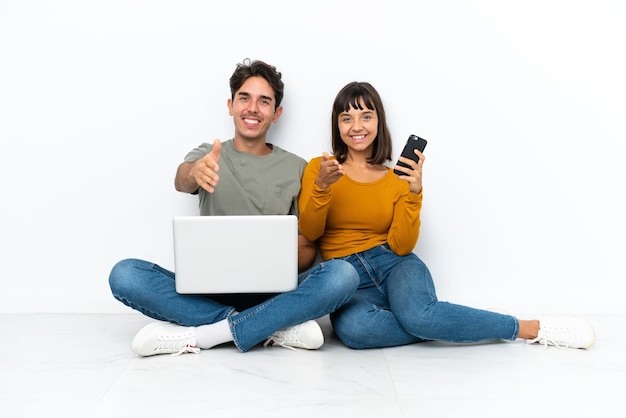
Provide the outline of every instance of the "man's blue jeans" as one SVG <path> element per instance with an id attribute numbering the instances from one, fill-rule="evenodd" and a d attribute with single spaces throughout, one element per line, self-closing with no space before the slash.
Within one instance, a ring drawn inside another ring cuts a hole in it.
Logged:
<path id="1" fill-rule="evenodd" d="M 356 291 L 359 281 L 357 273 L 349 263 L 341 260 L 333 260 L 319 264 L 299 276 L 299 285 L 296 290 L 276 295 L 268 295 L 265 300 L 250 302 L 254 295 L 229 295 L 222 298 L 218 295 L 181 295 L 175 291 L 175 274 L 155 264 L 146 261 L 134 259 L 126 259 L 117 263 L 110 273 L 109 282 L 114 298 L 152 318 L 185 326 L 196 326 L 214 323 L 227 318 L 235 344 L 240 351 L 244 352 L 268 338 L 275 331 L 321 317 L 335 310 L 352 298 Z M 242 302 L 240 306 L 228 304 L 225 300 Z"/>
<path id="2" fill-rule="evenodd" d="M 360 286 L 352 300 L 331 314 L 331 321 L 335 332 L 345 345 L 358 349 L 395 346 L 432 340 L 456 343 L 467 343 L 497 340 L 515 340 L 519 331 L 519 324 L 514 317 L 445 302 L 438 301 L 433 280 L 426 265 L 413 253 L 405 256 L 398 256 L 385 244 L 366 251 L 342 258 L 354 266 L 360 277 Z"/>

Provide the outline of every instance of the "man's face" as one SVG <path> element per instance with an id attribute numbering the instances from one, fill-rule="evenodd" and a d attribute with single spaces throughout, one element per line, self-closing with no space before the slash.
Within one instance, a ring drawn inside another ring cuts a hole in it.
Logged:
<path id="1" fill-rule="evenodd" d="M 268 82 L 262 77 L 255 76 L 247 79 L 235 94 L 234 99 L 229 99 L 228 102 L 229 113 L 233 118 L 235 126 L 235 136 L 250 140 L 251 139 L 265 139 L 272 122 L 277 122 L 282 112 L 282 105 L 275 110 L 275 103 L 274 91 Z"/>

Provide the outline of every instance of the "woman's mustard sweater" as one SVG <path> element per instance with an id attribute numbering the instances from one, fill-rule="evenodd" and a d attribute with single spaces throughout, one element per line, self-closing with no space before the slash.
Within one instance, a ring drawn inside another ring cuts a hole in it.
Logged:
<path id="1" fill-rule="evenodd" d="M 318 242 L 324 260 L 341 257 L 370 249 L 386 242 L 397 255 L 405 255 L 411 252 L 417 242 L 420 226 L 420 214 L 422 203 L 422 192 L 415 194 L 410 192 L 408 182 L 399 179 L 390 168 L 387 174 L 380 180 L 370 183 L 358 183 L 345 175 L 327 189 L 321 189 L 314 183 L 320 168 L 321 157 L 315 157 L 306 166 L 302 180 L 302 187 L 299 198 L 299 231 L 309 240 Z"/>

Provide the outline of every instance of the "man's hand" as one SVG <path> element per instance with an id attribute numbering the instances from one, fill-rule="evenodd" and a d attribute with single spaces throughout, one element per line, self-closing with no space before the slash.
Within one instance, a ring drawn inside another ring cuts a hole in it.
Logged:
<path id="1" fill-rule="evenodd" d="M 176 175 L 175 182 L 175 188 L 179 191 L 189 193 L 194 193 L 201 187 L 210 193 L 214 192 L 216 186 L 219 180 L 217 173 L 219 170 L 218 162 L 220 158 L 221 148 L 221 143 L 219 139 L 216 139 L 210 152 L 201 158 L 191 162 L 184 162 L 179 165 Z"/>
<path id="2" fill-rule="evenodd" d="M 221 147 L 221 143 L 219 139 L 216 139 L 210 152 L 203 157 L 195 161 L 191 167 L 189 173 L 195 180 L 197 184 L 208 192 L 213 193 L 219 181 L 219 177 L 217 173 L 219 170 L 218 162 L 220 158 Z"/>

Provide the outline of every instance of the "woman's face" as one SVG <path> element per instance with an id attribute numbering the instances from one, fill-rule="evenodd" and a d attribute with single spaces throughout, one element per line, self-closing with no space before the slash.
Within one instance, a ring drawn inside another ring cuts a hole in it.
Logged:
<path id="1" fill-rule="evenodd" d="M 343 141 L 351 152 L 371 152 L 372 145 L 377 136 L 378 124 L 378 116 L 376 111 L 367 108 L 361 97 L 360 104 L 363 109 L 356 109 L 351 107 L 348 111 L 340 113 L 338 117 L 338 126 L 342 141 Z"/>

